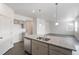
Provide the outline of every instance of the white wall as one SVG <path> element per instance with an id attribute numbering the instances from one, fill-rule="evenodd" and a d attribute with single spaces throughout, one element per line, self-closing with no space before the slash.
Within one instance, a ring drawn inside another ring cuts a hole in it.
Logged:
<path id="1" fill-rule="evenodd" d="M 49 25 L 50 23 L 49 28 L 50 26 L 50 32 L 49 30 L 50 33 L 59 34 L 69 35 L 73 35 L 74 33 L 74 23 L 72 22 L 60 21 L 58 21 L 59 25 L 56 26 L 55 23 L 57 22 L 53 21 L 50 21 Z"/>
<path id="2" fill-rule="evenodd" d="M 45 20 L 38 18 L 37 19 L 37 34 L 40 35 L 44 35 L 46 31 L 45 30 Z"/>
<path id="3" fill-rule="evenodd" d="M 57 34 L 70 35 L 74 35 L 74 23 L 70 21 L 71 22 L 62 21 L 58 21 L 59 25 L 57 26 L 55 25 L 56 21 L 49 20 L 45 20 L 43 19 L 37 18 L 37 34 L 41 34 L 41 35 L 49 33 Z"/>
<path id="4" fill-rule="evenodd" d="M 13 27 L 12 23 L 13 25 L 14 12 L 14 11 L 7 6 L 3 4 L 0 4 L 0 33 L 1 35 L 0 36 L 3 36 L 3 38 L 8 37 L 9 37 L 10 33 L 11 35 L 12 29 L 11 28 Z"/>
<path id="5" fill-rule="evenodd" d="M 2 37 L 2 39 L 0 39 L 0 54 L 3 54 L 11 48 L 13 47 L 15 42 L 18 42 L 22 40 L 21 37 L 22 37 L 22 33 L 21 26 L 16 24 L 14 24 L 14 19 L 15 17 L 14 16 L 15 14 L 13 10 L 4 4 L 0 4 L 0 37 Z"/>
<path id="6" fill-rule="evenodd" d="M 20 37 L 21 37 L 22 29 L 21 31 L 21 26 L 13 23 L 14 21 L 15 16 L 14 18 L 14 16 L 15 14 L 13 10 L 4 4 L 0 4 L 0 36 L 4 38 L 2 39 L 7 38 L 12 38 L 10 39 L 14 41 L 12 42 L 17 42 L 21 40 Z"/>
<path id="7" fill-rule="evenodd" d="M 79 40 L 79 19 L 78 17 L 74 23 L 75 27 L 75 29 L 74 34 L 77 39 Z"/>
<path id="8" fill-rule="evenodd" d="M 37 21 L 37 26 L 36 27 L 38 36 L 39 35 L 43 35 L 51 32 L 50 27 L 50 21 L 48 20 L 43 19 L 39 18 L 35 19 L 37 20 L 36 23 Z"/>

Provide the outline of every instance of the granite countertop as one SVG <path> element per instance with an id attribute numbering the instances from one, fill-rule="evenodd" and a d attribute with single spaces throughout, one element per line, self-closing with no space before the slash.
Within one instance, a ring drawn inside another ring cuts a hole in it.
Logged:
<path id="1" fill-rule="evenodd" d="M 26 35 L 23 37 L 28 38 L 42 42 L 49 44 L 55 45 L 60 47 L 72 50 L 75 50 L 75 47 L 73 43 L 71 44 L 70 42 L 66 41 L 66 38 L 64 37 L 52 36 L 46 36 L 46 38 L 50 38 L 50 40 L 48 41 L 40 40 L 36 38 L 40 36 L 41 38 L 41 36 L 44 37 L 41 35 Z"/>

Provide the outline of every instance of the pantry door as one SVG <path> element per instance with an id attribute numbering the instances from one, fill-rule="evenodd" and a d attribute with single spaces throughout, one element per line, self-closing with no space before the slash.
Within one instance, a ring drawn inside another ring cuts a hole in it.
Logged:
<path id="1" fill-rule="evenodd" d="M 31 21 L 26 21 L 24 25 L 25 30 L 26 28 L 26 33 L 30 35 L 33 34 L 33 22 Z"/>

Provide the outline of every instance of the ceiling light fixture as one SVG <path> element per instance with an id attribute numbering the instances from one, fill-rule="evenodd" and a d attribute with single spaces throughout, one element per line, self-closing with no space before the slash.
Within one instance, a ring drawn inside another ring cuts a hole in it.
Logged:
<path id="1" fill-rule="evenodd" d="M 57 12 L 58 6 L 57 8 L 58 3 L 54 4 L 56 5 L 56 21 L 55 25 L 58 26 L 59 24 L 57 20 L 58 17 Z"/>
<path id="2" fill-rule="evenodd" d="M 56 26 L 60 24 L 58 23 L 57 21 L 55 24 Z"/>
<path id="3" fill-rule="evenodd" d="M 39 7 L 37 17 L 40 18 L 42 16 L 41 11 L 42 11 Z"/>

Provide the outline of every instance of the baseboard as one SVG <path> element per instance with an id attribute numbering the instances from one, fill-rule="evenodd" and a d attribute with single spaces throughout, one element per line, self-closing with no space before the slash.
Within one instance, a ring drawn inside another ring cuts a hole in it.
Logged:
<path id="1" fill-rule="evenodd" d="M 17 40 L 19 41 L 15 41 L 14 44 L 20 42 L 24 40 Z"/>
<path id="2" fill-rule="evenodd" d="M 10 51 L 8 50 L 14 47 L 14 44 L 13 44 L 1 55 L 3 55 L 8 51 Z"/>

